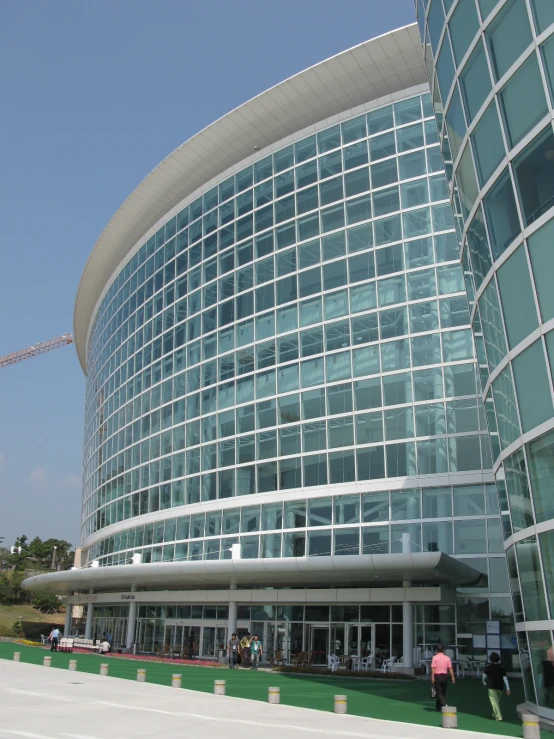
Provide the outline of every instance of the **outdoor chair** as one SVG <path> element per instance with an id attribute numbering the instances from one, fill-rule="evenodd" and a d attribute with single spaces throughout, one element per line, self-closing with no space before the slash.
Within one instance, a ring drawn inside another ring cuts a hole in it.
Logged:
<path id="1" fill-rule="evenodd" d="M 383 660 L 382 667 L 382 671 L 383 673 L 388 672 L 392 672 L 393 670 L 393 666 L 396 660 L 395 656 L 390 658 L 391 659 L 387 659 Z"/>
<path id="2" fill-rule="evenodd" d="M 327 659 L 327 663 L 328 669 L 329 669 L 333 672 L 334 672 L 338 671 L 339 667 L 339 660 L 337 656 L 335 655 L 328 655 Z"/>
<path id="3" fill-rule="evenodd" d="M 286 659 L 283 655 L 281 650 L 276 649 L 273 654 L 270 660 L 270 664 L 273 666 L 284 666 L 286 663 Z"/>

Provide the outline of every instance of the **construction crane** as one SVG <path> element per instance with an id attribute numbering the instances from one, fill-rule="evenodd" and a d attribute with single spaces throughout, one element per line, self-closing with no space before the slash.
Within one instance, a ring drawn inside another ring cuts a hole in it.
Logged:
<path id="1" fill-rule="evenodd" d="M 73 334 L 67 333 L 45 342 L 38 343 L 23 350 L 12 353 L 0 358 L 0 368 L 14 364 L 32 357 L 58 348 L 70 344 L 74 342 Z"/>

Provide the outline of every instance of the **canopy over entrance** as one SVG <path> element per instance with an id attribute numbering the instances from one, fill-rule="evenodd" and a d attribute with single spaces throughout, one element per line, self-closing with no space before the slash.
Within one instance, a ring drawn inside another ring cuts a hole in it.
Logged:
<path id="1" fill-rule="evenodd" d="M 68 595 L 74 592 L 106 592 L 133 589 L 163 590 L 203 589 L 230 587 L 328 587 L 393 585 L 408 581 L 414 584 L 474 585 L 482 578 L 481 573 L 463 562 L 441 552 L 420 552 L 414 553 L 305 557 L 299 558 L 208 560 L 124 565 L 78 569 L 30 577 L 23 582 L 23 587 L 28 590 Z"/>

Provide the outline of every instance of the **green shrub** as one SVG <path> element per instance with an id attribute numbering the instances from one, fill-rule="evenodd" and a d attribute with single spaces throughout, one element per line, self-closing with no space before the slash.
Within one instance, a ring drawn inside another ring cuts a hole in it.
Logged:
<path id="1" fill-rule="evenodd" d="M 60 607 L 60 600 L 55 594 L 38 592 L 33 594 L 31 603 L 32 607 L 43 613 L 57 613 Z"/>
<path id="2" fill-rule="evenodd" d="M 13 623 L 12 630 L 15 636 L 20 636 L 23 632 L 23 627 L 21 621 L 17 620 L 14 624 Z"/>

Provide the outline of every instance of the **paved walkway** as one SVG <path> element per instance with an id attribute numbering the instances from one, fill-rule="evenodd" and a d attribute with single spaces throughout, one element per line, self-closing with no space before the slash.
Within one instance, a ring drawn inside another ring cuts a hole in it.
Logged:
<path id="1" fill-rule="evenodd" d="M 127 680 L 1 660 L 0 665 L 0 739 L 139 739 L 144 738 L 181 739 L 185 736 L 219 739 L 222 735 L 229 739 L 282 739 L 284 731 L 289 739 L 307 739 L 311 736 L 334 737 L 358 737 L 365 739 L 440 739 L 453 736 L 451 731 L 433 727 L 402 723 L 378 720 L 349 715 L 342 716 L 309 709 L 283 705 L 274 706 L 247 699 L 217 696 L 183 689 L 179 690 L 149 683 L 138 683 Z M 457 739 L 475 739 L 475 732 L 457 730 Z"/>

